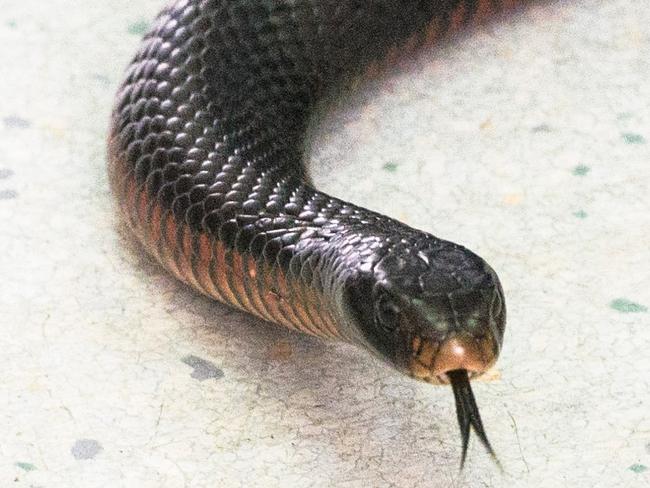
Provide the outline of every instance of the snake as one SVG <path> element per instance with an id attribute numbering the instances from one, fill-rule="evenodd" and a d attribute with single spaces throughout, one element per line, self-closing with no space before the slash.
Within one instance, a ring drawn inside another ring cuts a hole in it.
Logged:
<path id="1" fill-rule="evenodd" d="M 173 275 L 204 295 L 265 320 L 299 332 L 358 345 L 402 373 L 421 381 L 452 386 L 462 443 L 461 470 L 465 462 L 471 429 L 498 465 L 498 461 L 485 433 L 470 381 L 493 367 L 501 351 L 506 320 L 505 296 L 496 272 L 479 256 L 463 246 L 413 228 L 397 220 L 316 190 L 305 168 L 306 131 L 318 107 L 350 81 L 386 63 L 398 53 L 446 38 L 471 24 L 476 25 L 514 6 L 511 0 L 175 0 L 162 9 L 126 70 L 113 106 L 108 137 L 108 176 L 119 214 L 142 247 Z"/>

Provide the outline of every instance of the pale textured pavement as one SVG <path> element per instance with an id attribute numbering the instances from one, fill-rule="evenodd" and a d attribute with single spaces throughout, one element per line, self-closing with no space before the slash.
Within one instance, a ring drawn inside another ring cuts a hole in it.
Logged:
<path id="1" fill-rule="evenodd" d="M 177 283 L 128 242 L 116 224 L 105 172 L 105 134 L 113 93 L 147 23 L 161 6 L 161 1 L 0 1 L 0 362 L 0 487 L 34 487 L 459 487 L 650 487 L 650 2 L 619 0 L 562 2 L 530 9 L 527 13 L 420 56 L 379 82 L 368 83 L 337 103 L 313 134 L 311 167 L 317 182 L 327 191 L 390 214 L 478 251 L 499 271 L 507 293 L 510 323 L 495 380 L 474 385 L 485 423 L 507 474 L 501 475 L 478 444 L 470 448 L 467 470 L 458 474 L 460 448 L 451 392 L 399 376 L 354 347 L 297 336 L 212 303 Z"/>

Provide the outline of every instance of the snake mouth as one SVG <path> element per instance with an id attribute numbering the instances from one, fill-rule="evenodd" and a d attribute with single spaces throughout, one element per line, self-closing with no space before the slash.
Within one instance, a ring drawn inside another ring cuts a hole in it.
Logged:
<path id="1" fill-rule="evenodd" d="M 498 349 L 494 340 L 490 335 L 478 339 L 468 335 L 455 335 L 441 342 L 415 337 L 412 342 L 412 352 L 408 367 L 411 376 L 429 383 L 442 385 L 452 383 L 447 372 L 457 370 L 464 370 L 470 379 L 480 376 L 496 363 Z"/>
<path id="2" fill-rule="evenodd" d="M 466 335 L 447 338 L 443 343 L 415 338 L 412 343 L 413 351 L 409 367 L 410 374 L 414 377 L 433 384 L 450 384 L 454 394 L 457 417 L 461 435 L 462 449 L 460 468 L 464 466 L 469 442 L 470 430 L 473 430 L 500 470 L 502 468 L 489 442 L 482 423 L 479 411 L 470 383 L 470 379 L 480 376 L 495 363 L 497 356 L 495 342 L 489 338 L 476 339 Z"/>

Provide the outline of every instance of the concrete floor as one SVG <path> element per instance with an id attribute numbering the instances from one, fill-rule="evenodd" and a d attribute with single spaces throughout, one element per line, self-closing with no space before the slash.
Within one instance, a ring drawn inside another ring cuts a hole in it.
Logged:
<path id="1" fill-rule="evenodd" d="M 0 11 L 0 209 L 0 455 L 0 486 L 31 487 L 289 487 L 499 487 L 503 486 L 650 487 L 650 21 L 648 1 L 589 0 L 543 4 L 447 46 L 425 52 L 381 79 L 369 82 L 335 103 L 312 134 L 311 169 L 317 183 L 326 190 L 473 248 L 498 270 L 506 290 L 510 315 L 504 350 L 492 379 L 474 384 L 486 428 L 506 471 L 501 475 L 479 444 L 471 444 L 466 471 L 458 473 L 460 447 L 451 391 L 401 377 L 351 346 L 301 337 L 215 304 L 177 283 L 132 245 L 116 221 L 105 174 L 105 137 L 110 107 L 123 70 L 161 1 L 29 0 L 4 4 Z"/>

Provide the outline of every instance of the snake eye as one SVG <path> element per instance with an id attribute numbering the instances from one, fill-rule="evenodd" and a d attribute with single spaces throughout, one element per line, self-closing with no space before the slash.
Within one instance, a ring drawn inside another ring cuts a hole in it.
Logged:
<path id="1" fill-rule="evenodd" d="M 395 331 L 399 323 L 400 308 L 388 295 L 381 295 L 376 303 L 375 313 L 377 324 L 386 332 L 391 333 Z"/>

